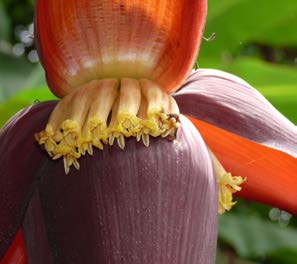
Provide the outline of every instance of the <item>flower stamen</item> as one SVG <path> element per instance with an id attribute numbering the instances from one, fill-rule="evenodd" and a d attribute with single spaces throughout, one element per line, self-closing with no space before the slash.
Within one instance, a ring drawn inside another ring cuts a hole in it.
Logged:
<path id="1" fill-rule="evenodd" d="M 240 185 L 246 181 L 246 178 L 242 178 L 241 176 L 232 176 L 232 174 L 226 171 L 222 165 L 212 151 L 208 148 L 208 149 L 213 165 L 217 179 L 218 187 L 218 195 L 219 214 L 223 214 L 226 210 L 228 211 L 237 203 L 233 201 L 233 193 L 234 193 L 241 190 L 242 188 Z"/>
<path id="2" fill-rule="evenodd" d="M 63 157 L 65 173 L 68 174 L 72 165 L 77 169 L 79 169 L 78 159 L 87 153 L 92 156 L 94 147 L 103 150 L 105 144 L 113 145 L 115 141 L 121 149 L 125 149 L 125 138 L 135 137 L 137 141 L 141 140 L 145 146 L 149 146 L 149 136 L 175 137 L 176 131 L 179 126 L 179 110 L 174 99 L 169 95 L 155 82 L 145 79 L 136 80 L 134 79 L 124 78 L 119 81 L 115 79 L 94 80 L 86 84 L 76 88 L 73 92 L 64 97 L 56 106 L 51 115 L 45 129 L 35 135 L 37 141 L 44 146 L 49 155 L 55 160 Z"/>

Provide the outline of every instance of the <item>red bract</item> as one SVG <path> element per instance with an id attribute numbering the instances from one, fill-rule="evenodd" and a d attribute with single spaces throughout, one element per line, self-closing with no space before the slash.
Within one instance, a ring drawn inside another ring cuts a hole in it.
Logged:
<path id="1" fill-rule="evenodd" d="M 36 4 L 35 26 L 37 39 L 36 40 L 42 63 L 45 69 L 49 86 L 55 95 L 62 97 L 69 93 L 74 88 L 91 80 L 107 78 L 145 78 L 156 81 L 169 92 L 176 90 L 188 76 L 195 61 L 202 38 L 206 16 L 207 0 L 168 1 L 148 0 L 137 1 L 123 0 L 114 0 L 88 1 L 84 0 L 62 1 L 52 1 L 38 0 Z"/>

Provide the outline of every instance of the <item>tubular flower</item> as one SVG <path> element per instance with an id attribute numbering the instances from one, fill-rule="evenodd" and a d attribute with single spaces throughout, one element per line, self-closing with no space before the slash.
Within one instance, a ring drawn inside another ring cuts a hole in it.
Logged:
<path id="1" fill-rule="evenodd" d="M 49 87 L 62 100 L 35 104 L 19 112 L 2 128 L 0 136 L 1 163 L 0 174 L 0 206 L 2 214 L 0 220 L 0 263 L 141 263 L 196 263 L 211 264 L 215 262 L 217 226 L 217 212 L 223 213 L 234 205 L 233 194 L 272 205 L 297 214 L 297 203 L 295 198 L 297 162 L 297 128 L 284 117 L 262 96 L 248 84 L 239 78 L 223 72 L 209 69 L 200 69 L 187 78 L 196 59 L 204 28 L 207 1 L 107 0 L 86 1 L 82 0 L 64 1 L 40 0 L 36 2 L 35 19 L 35 40 Z"/>

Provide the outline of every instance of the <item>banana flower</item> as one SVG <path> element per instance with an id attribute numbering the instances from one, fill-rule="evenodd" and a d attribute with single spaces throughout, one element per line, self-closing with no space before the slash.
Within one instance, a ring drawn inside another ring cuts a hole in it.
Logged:
<path id="1" fill-rule="evenodd" d="M 227 73 L 210 69 L 200 69 L 189 75 L 197 56 L 204 29 L 207 7 L 207 0 L 91 0 L 58 1 L 54 0 L 37 0 L 35 6 L 35 42 L 51 91 L 62 100 L 38 103 L 21 111 L 9 120 L 0 133 L 1 166 L 0 171 L 0 254 L 1 264 L 14 263 L 128 263 L 215 264 L 218 214 L 230 209 L 234 205 L 233 194 L 281 208 L 295 214 L 297 213 L 297 176 L 296 127 L 276 110 L 266 99 L 242 79 Z"/>

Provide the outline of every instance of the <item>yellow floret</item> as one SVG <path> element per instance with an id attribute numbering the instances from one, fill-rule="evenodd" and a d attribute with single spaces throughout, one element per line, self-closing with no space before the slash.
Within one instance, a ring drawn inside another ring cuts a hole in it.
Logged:
<path id="1" fill-rule="evenodd" d="M 63 157 L 65 172 L 68 173 L 72 165 L 77 169 L 79 169 L 78 159 L 87 153 L 93 155 L 93 147 L 103 150 L 105 144 L 113 145 L 115 140 L 122 150 L 125 146 L 125 138 L 130 137 L 135 137 L 138 142 L 141 138 L 145 146 L 149 146 L 149 136 L 153 136 L 174 137 L 179 126 L 179 110 L 173 98 L 169 95 L 165 93 L 159 85 L 152 81 L 144 79 L 138 80 L 126 78 L 119 81 L 115 79 L 94 80 L 82 86 L 75 89 L 58 103 L 51 115 L 45 130 L 38 133 L 35 136 L 40 145 L 44 145 L 47 152 L 54 160 Z"/>

